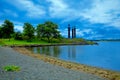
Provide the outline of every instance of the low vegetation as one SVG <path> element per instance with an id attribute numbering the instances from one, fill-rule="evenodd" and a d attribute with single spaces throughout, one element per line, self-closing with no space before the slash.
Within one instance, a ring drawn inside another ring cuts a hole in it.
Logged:
<path id="1" fill-rule="evenodd" d="M 8 45 L 6 46 L 17 45 L 26 45 L 39 44 L 50 44 L 48 42 L 42 41 L 33 41 L 29 42 L 24 40 L 19 40 L 11 39 L 9 42 L 9 39 L 0 39 L 0 44 L 1 46 Z"/>
<path id="2" fill-rule="evenodd" d="M 72 43 L 83 44 L 87 44 L 92 45 L 96 43 L 92 41 L 88 41 L 84 39 L 80 38 L 75 38 L 73 39 L 62 39 L 61 42 L 64 43 Z"/>
<path id="3" fill-rule="evenodd" d="M 13 65 L 8 65 L 3 67 L 4 71 L 20 71 L 20 67 Z"/>

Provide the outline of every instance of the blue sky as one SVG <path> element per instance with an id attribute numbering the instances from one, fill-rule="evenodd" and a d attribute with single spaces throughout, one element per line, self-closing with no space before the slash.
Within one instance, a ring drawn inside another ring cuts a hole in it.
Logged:
<path id="1" fill-rule="evenodd" d="M 89 39 L 109 39 L 113 38 L 116 39 L 120 38 L 120 0 L 0 0 L 0 25 L 5 21 L 3 20 L 8 19 L 11 21 L 15 24 L 15 29 L 18 30 L 22 31 L 24 29 L 22 28 L 24 23 L 27 22 L 31 23 L 34 27 L 35 26 L 40 23 L 44 23 L 46 21 L 52 21 L 58 24 L 60 30 L 62 35 L 66 37 L 67 35 L 67 25 L 70 24 L 71 24 L 71 28 L 72 26 L 76 26 L 77 30 L 77 37 Z"/>

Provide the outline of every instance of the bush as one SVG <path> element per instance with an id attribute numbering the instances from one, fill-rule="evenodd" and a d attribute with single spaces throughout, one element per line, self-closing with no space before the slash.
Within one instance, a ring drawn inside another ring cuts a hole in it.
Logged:
<path id="1" fill-rule="evenodd" d="M 51 43 L 60 43 L 60 39 L 55 39 L 55 38 L 51 40 Z"/>
<path id="2" fill-rule="evenodd" d="M 6 71 L 20 71 L 20 67 L 13 65 L 7 65 L 9 66 L 5 66 L 2 68 Z"/>

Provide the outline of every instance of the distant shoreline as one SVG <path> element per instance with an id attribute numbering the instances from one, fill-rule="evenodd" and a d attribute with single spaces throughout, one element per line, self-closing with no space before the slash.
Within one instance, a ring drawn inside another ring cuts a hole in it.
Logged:
<path id="1" fill-rule="evenodd" d="M 89 40 L 92 41 L 120 41 L 120 39 L 102 39 L 100 40 Z"/>

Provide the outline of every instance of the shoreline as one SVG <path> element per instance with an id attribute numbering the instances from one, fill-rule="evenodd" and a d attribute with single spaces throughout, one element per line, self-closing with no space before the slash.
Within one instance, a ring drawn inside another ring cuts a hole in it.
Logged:
<path id="1" fill-rule="evenodd" d="M 39 54 L 35 54 L 31 51 L 30 51 L 23 47 L 12 47 L 14 50 L 18 52 L 26 55 L 29 56 L 42 60 L 45 62 L 47 62 L 51 64 L 60 66 L 70 69 L 74 70 L 81 71 L 92 74 L 105 78 L 111 80 L 120 80 L 120 72 L 117 72 L 103 69 L 95 67 L 88 66 L 83 64 L 80 64 L 72 62 L 62 60 L 49 56 Z"/>
<path id="2" fill-rule="evenodd" d="M 5 46 L 14 48 L 12 47 L 36 47 L 49 46 L 59 46 L 72 45 L 100 45 L 97 43 L 92 44 L 84 43 L 51 43 L 47 44 L 32 44 L 20 45 L 15 44 L 11 45 L 3 45 Z"/>

